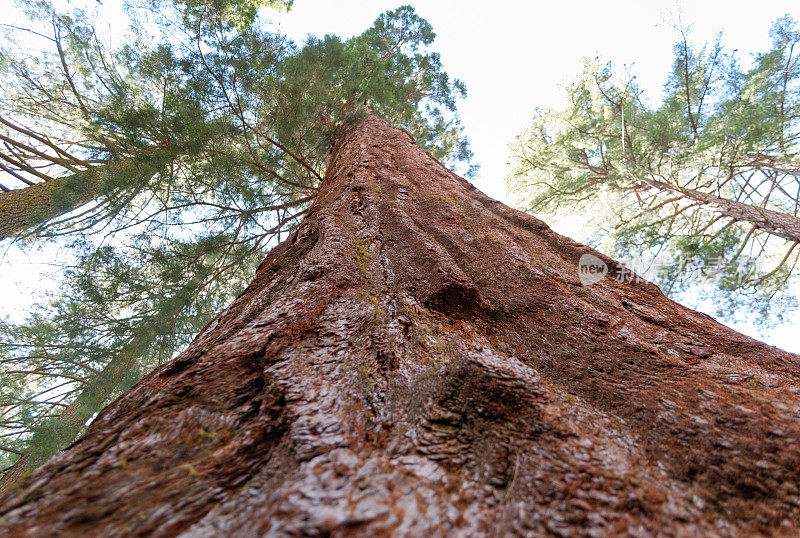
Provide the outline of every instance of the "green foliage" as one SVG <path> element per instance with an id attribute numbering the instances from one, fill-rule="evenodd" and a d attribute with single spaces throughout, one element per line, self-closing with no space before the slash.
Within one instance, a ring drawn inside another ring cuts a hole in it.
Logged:
<path id="1" fill-rule="evenodd" d="M 126 248 L 82 246 L 83 252 L 65 277 L 67 287 L 47 307 L 47 313 L 34 314 L 25 325 L 3 325 L 3 374 L 2 401 L 7 406 L 16 408 L 17 412 L 6 418 L 5 428 L 17 428 L 23 435 L 15 436 L 15 446 L 30 451 L 36 462 L 41 462 L 83 430 L 88 420 L 113 398 L 132 385 L 146 371 L 170 359 L 202 327 L 245 286 L 256 262 L 245 245 L 230 245 L 232 238 L 218 235 L 196 238 L 191 242 L 138 239 L 136 244 Z M 227 260 L 220 255 L 220 246 L 228 246 L 243 262 L 226 272 L 227 287 L 207 286 Z"/>
<path id="2" fill-rule="evenodd" d="M 289 10 L 294 0 L 173 0 L 175 5 L 181 8 L 185 24 L 190 27 L 196 27 L 202 25 L 204 20 L 215 18 L 234 29 L 244 30 L 254 23 L 259 8 L 266 7 L 281 10 Z M 156 1 L 153 6 L 158 6 Z"/>
<path id="3" fill-rule="evenodd" d="M 97 199 L 69 214 L 41 224 L 27 241 L 55 237 L 65 247 L 63 289 L 23 324 L 4 323 L 0 332 L 0 400 L 6 464 L 25 453 L 38 464 L 75 438 L 98 411 L 146 372 L 177 354 L 211 318 L 244 288 L 267 250 L 295 228 L 315 194 L 335 138 L 367 107 L 406 128 L 439 159 L 468 163 L 470 153 L 456 115 L 456 101 L 466 93 L 462 82 L 448 79 L 438 55 L 429 50 L 435 33 L 409 6 L 385 13 L 362 35 L 346 40 L 327 35 L 298 45 L 258 24 L 256 10 L 263 2 L 202 0 L 161 5 L 157 39 L 136 33 L 148 15 L 148 3 L 131 5 L 134 28 L 122 47 L 108 48 L 85 12 L 61 13 L 43 2 L 31 10 L 31 24 L 44 34 L 45 50 L 30 55 L 18 44 L 7 42 L 2 55 L 4 100 L 0 104 L 4 133 L 14 144 L 9 153 L 15 173 L 39 182 L 38 169 L 50 178 L 70 178 L 55 194 L 53 204 L 66 208 L 80 189 L 92 189 Z M 40 153 L 26 161 L 17 150 L 25 145 Z"/>
<path id="4" fill-rule="evenodd" d="M 797 302 L 789 288 L 796 282 L 797 238 L 782 231 L 784 219 L 795 219 L 800 209 L 800 162 L 800 35 L 795 21 L 787 16 L 772 24 L 772 49 L 755 56 L 751 67 L 746 69 L 722 47 L 720 39 L 699 49 L 691 45 L 685 31 L 676 46 L 663 100 L 657 107 L 647 106 L 633 76 L 596 61 L 586 61 L 581 75 L 568 89 L 569 104 L 564 111 L 539 110 L 530 127 L 514 142 L 515 170 L 508 182 L 528 210 L 553 214 L 581 214 L 589 216 L 588 240 L 617 257 L 655 259 L 659 267 L 647 274 L 667 292 L 678 295 L 699 288 L 716 303 L 723 318 L 756 311 L 761 322 L 779 320 Z"/>

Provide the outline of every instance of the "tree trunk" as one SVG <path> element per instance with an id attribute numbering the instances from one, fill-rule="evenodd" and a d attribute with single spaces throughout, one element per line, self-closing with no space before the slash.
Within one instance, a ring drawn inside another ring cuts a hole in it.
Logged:
<path id="1" fill-rule="evenodd" d="M 645 183 L 657 190 L 667 193 L 677 194 L 688 200 L 700 203 L 711 207 L 711 209 L 722 215 L 738 221 L 748 222 L 756 228 L 795 243 L 800 243 L 800 217 L 795 216 L 787 213 L 783 213 L 721 197 L 689 188 L 673 185 L 666 182 L 652 179 L 642 179 Z"/>
<path id="2" fill-rule="evenodd" d="M 800 358 L 750 339 L 667 299 L 653 284 L 629 277 L 612 260 L 555 233 L 538 220 L 491 200 L 422 151 L 408 135 L 372 115 L 337 141 L 329 169 L 311 209 L 297 232 L 267 255 L 250 286 L 175 360 L 149 375 L 98 415 L 84 436 L 25 480 L 1 505 L 2 523 L 11 536 L 95 535 L 112 536 L 189 534 L 193 536 L 320 535 L 655 535 L 800 533 Z M 582 254 L 593 254 L 612 268 L 603 281 L 583 288 L 576 269 Z"/>
<path id="3" fill-rule="evenodd" d="M 0 193 L 0 240 L 7 238 L 66 214 L 114 190 L 109 184 L 134 192 L 144 187 L 153 175 L 169 166 L 169 162 L 180 156 L 188 157 L 199 150 L 179 144 L 174 144 L 162 147 L 154 147 L 140 150 L 135 154 L 122 157 L 83 171 Z"/>
<path id="4" fill-rule="evenodd" d="M 94 175 L 86 175 L 85 179 L 75 176 L 67 176 L 4 192 L 0 192 L 0 240 L 11 237 L 31 227 L 42 223 L 67 213 L 96 198 L 97 194 L 97 187 Z M 80 183 L 81 188 L 76 191 L 70 190 L 70 195 L 54 204 L 54 198 L 63 198 L 53 194 L 75 185 Z"/>

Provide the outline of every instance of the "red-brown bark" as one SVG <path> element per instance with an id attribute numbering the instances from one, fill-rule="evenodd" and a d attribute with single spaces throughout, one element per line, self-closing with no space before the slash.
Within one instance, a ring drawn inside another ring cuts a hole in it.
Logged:
<path id="1" fill-rule="evenodd" d="M 35 473 L 1 503 L 2 524 L 11 536 L 62 534 L 236 536 L 275 535 L 611 535 L 794 534 L 800 531 L 800 358 L 748 338 L 667 299 L 654 285 L 641 281 L 617 281 L 615 262 L 550 230 L 543 222 L 491 200 L 422 151 L 407 134 L 372 116 L 340 138 L 316 200 L 298 231 L 269 254 L 249 287 L 175 360 L 149 375 L 100 414 L 82 438 Z M 594 253 L 612 266 L 612 274 L 596 285 L 581 287 L 576 266 L 583 253 Z"/>

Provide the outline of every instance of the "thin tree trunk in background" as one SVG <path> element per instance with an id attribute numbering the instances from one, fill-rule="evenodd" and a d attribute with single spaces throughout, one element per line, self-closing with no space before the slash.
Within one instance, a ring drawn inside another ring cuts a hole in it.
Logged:
<path id="1" fill-rule="evenodd" d="M 698 202 L 710 206 L 713 211 L 736 220 L 750 223 L 758 229 L 800 244 L 800 218 L 787 213 L 783 213 L 721 197 L 689 188 L 672 185 L 666 182 L 652 179 L 643 179 L 644 182 L 656 189 L 664 192 L 677 194 L 690 201 Z"/>
<path id="2" fill-rule="evenodd" d="M 58 197 L 57 192 L 69 185 L 73 187 L 76 182 L 74 177 L 55 178 L 51 180 L 4 192 L 0 192 L 0 240 L 11 237 L 29 228 L 65 214 L 95 199 L 97 195 L 97 187 L 92 180 L 93 176 L 87 176 L 84 186 L 77 192 L 73 192 L 68 201 L 54 204 L 54 197 Z"/>
<path id="3" fill-rule="evenodd" d="M 62 216 L 90 202 L 98 199 L 108 188 L 107 181 L 120 187 L 134 190 L 144 187 L 153 175 L 167 167 L 170 161 L 180 155 L 185 157 L 193 154 L 197 149 L 187 149 L 183 146 L 174 144 L 162 147 L 156 147 L 140 150 L 136 154 L 120 158 L 71 175 L 53 178 L 21 188 L 0 192 L 0 240 L 10 237 Z"/>
<path id="4" fill-rule="evenodd" d="M 491 200 L 422 151 L 408 135 L 373 116 L 338 140 L 318 196 L 299 230 L 269 254 L 249 287 L 176 359 L 148 376 L 100 413 L 83 437 L 28 478 L 0 506 L 4 530 L 12 536 L 95 535 L 111 536 L 188 534 L 193 536 L 322 535 L 478 536 L 483 535 L 743 535 L 800 532 L 800 358 L 744 336 L 671 301 L 650 283 L 613 278 L 623 270 L 608 258 L 551 231 L 543 222 Z M 596 285 L 581 287 L 577 272 L 578 259 L 589 252 L 611 265 L 610 275 Z"/>

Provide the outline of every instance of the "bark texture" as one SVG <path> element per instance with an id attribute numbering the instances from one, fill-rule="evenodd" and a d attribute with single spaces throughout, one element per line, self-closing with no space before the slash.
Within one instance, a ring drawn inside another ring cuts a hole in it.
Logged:
<path id="1" fill-rule="evenodd" d="M 297 232 L 268 255 L 247 290 L 206 328 L 183 354 L 148 376 L 99 414 L 83 437 L 28 478 L 0 506 L 5 533 L 11 536 L 81 535 L 305 536 L 656 535 L 794 535 L 800 531 L 800 358 L 744 336 L 671 301 L 649 282 L 615 280 L 619 268 L 613 261 L 550 230 L 543 222 L 488 198 L 423 152 L 407 134 L 372 116 L 339 139 L 317 199 Z M 606 280 L 589 287 L 580 286 L 576 263 L 585 252 L 599 256 L 613 268 Z"/>

